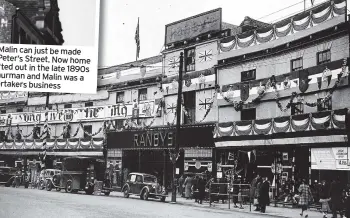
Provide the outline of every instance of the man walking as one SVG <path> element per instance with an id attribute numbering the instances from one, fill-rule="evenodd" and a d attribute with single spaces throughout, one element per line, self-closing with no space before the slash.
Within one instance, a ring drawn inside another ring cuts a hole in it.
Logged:
<path id="1" fill-rule="evenodd" d="M 333 218 L 336 218 L 337 216 L 337 211 L 339 211 L 339 213 L 341 216 L 342 218 L 342 195 L 343 189 L 339 177 L 337 177 L 337 179 L 331 183 L 330 193 L 331 199 L 332 208 L 331 208 L 333 216 Z"/>
<path id="2" fill-rule="evenodd" d="M 269 194 L 269 190 L 270 186 L 267 176 L 263 177 L 263 181 L 260 188 L 259 193 L 259 200 L 260 210 L 263 214 L 264 213 L 266 212 L 266 206 L 270 203 Z"/>

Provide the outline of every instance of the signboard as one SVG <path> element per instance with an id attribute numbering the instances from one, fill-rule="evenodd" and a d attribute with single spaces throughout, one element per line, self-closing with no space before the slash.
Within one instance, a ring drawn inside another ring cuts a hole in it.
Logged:
<path id="1" fill-rule="evenodd" d="M 221 31 L 222 12 L 221 8 L 219 8 L 214 10 L 203 13 L 186 19 L 182 20 L 166 25 L 165 36 L 165 45 L 184 40 L 193 38 L 200 35 L 213 31 Z"/>
<path id="2" fill-rule="evenodd" d="M 315 170 L 350 170 L 350 166 L 348 166 L 348 156 L 347 154 L 348 148 L 344 147 L 334 147 L 332 148 L 313 148 L 311 149 L 312 161 L 311 168 Z"/>
<path id="3" fill-rule="evenodd" d="M 176 131 L 175 127 L 170 127 L 166 128 L 158 128 L 143 130 L 128 130 L 117 132 L 109 132 L 107 136 L 107 145 L 108 149 L 116 149 L 114 148 L 123 149 L 156 148 L 174 148 L 177 142 L 176 135 Z M 179 132 L 179 140 L 178 138 L 179 147 L 186 148 L 192 148 L 196 147 L 201 148 L 210 148 L 214 147 L 213 130 L 214 126 L 206 125 L 201 126 L 196 126 L 182 127 Z"/>
<path id="4" fill-rule="evenodd" d="M 49 123 L 77 122 L 82 121 L 94 120 L 117 119 L 125 119 L 133 116 L 134 107 L 138 109 L 138 117 L 142 118 L 151 117 L 157 114 L 158 107 L 154 100 L 144 101 L 137 104 L 120 104 L 104 106 L 77 108 L 64 109 L 60 111 L 51 110 L 48 115 Z M 29 112 L 11 113 L 0 115 L 0 126 L 4 126 L 10 123 L 13 125 L 22 125 L 39 123 L 43 123 L 45 120 L 45 112 L 43 111 L 41 112 Z"/>

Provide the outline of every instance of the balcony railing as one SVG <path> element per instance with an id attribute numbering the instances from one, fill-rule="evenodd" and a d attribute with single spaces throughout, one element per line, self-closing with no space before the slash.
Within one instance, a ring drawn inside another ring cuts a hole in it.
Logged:
<path id="1" fill-rule="evenodd" d="M 346 109 L 340 109 L 342 110 L 327 111 L 305 114 L 290 116 L 270 118 L 270 119 L 253 120 L 245 121 L 240 121 L 225 123 L 219 123 L 214 131 L 214 138 L 218 138 L 228 136 L 238 136 L 261 135 L 271 135 L 277 133 L 287 133 L 300 132 L 320 130 L 331 130 L 336 129 L 345 130 L 345 123 Z"/>

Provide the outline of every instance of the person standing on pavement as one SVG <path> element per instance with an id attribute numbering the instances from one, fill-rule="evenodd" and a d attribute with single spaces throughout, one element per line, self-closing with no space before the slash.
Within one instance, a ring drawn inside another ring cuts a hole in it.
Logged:
<path id="1" fill-rule="evenodd" d="M 179 181 L 178 187 L 178 191 L 181 197 L 183 196 L 183 187 L 184 179 L 182 174 L 181 176 L 178 181 Z"/>
<path id="2" fill-rule="evenodd" d="M 258 179 L 255 191 L 254 199 L 254 203 L 256 207 L 255 211 L 260 211 L 259 196 L 261 186 L 263 181 L 261 177 L 259 175 L 259 179 Z"/>
<path id="3" fill-rule="evenodd" d="M 205 189 L 206 183 L 203 177 L 199 177 L 198 182 L 198 203 L 201 204 L 202 204 L 203 201 L 205 197 Z"/>
<path id="4" fill-rule="evenodd" d="M 323 214 L 323 217 L 326 218 L 329 211 L 330 211 L 329 204 L 328 202 L 330 201 L 329 188 L 329 187 L 326 181 L 324 180 L 323 180 L 321 185 L 319 189 L 319 195 L 320 199 L 319 201 L 321 204 L 321 210 Z"/>
<path id="5" fill-rule="evenodd" d="M 259 193 L 259 198 L 260 212 L 265 213 L 266 211 L 266 206 L 270 203 L 269 194 L 269 190 L 270 186 L 267 176 L 263 177 L 263 181 L 260 188 Z"/>
<path id="6" fill-rule="evenodd" d="M 340 214 L 342 218 L 342 195 L 343 189 L 339 177 L 337 177 L 337 179 L 331 183 L 330 192 L 331 202 L 332 206 L 331 208 L 333 216 L 333 218 L 335 218 L 337 217 L 337 213 L 339 210 L 339 214 Z"/>
<path id="7" fill-rule="evenodd" d="M 250 190 L 250 199 L 251 203 L 254 203 L 255 193 L 259 178 L 260 178 L 260 176 L 258 173 L 255 178 L 252 180 Z"/>
<path id="8" fill-rule="evenodd" d="M 302 210 L 300 216 L 303 216 L 304 212 L 304 211 L 307 211 L 309 205 L 312 200 L 312 195 L 311 190 L 309 186 L 306 181 L 306 179 L 304 179 L 303 178 L 302 183 L 299 187 L 298 190 L 300 198 L 299 201 L 299 205 L 301 206 Z M 305 212 L 306 213 L 305 218 L 309 217 L 308 216 L 307 212 Z"/>
<path id="9" fill-rule="evenodd" d="M 191 192 L 192 182 L 192 178 L 189 176 L 187 176 L 184 182 L 185 190 L 185 198 L 187 199 L 191 198 Z"/>
<path id="10" fill-rule="evenodd" d="M 345 210 L 345 214 L 346 218 L 350 218 L 350 184 L 348 184 L 346 190 L 346 199 L 344 204 Z"/>

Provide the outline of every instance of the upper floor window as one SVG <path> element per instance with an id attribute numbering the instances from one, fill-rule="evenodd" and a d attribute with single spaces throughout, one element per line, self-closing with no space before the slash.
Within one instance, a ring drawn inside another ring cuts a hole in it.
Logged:
<path id="1" fill-rule="evenodd" d="M 254 69 L 250 70 L 241 72 L 241 80 L 242 82 L 246 81 L 255 80 L 256 78 L 256 69 Z"/>
<path id="2" fill-rule="evenodd" d="M 256 118 L 256 109 L 254 108 L 251 108 L 247 109 L 243 109 L 241 112 L 241 120 L 255 120 Z"/>
<path id="3" fill-rule="evenodd" d="M 139 101 L 147 100 L 147 88 L 142 88 L 144 89 L 139 89 L 138 97 Z"/>
<path id="4" fill-rule="evenodd" d="M 195 48 L 193 48 L 185 50 L 185 62 L 186 72 L 193 71 L 195 70 Z"/>
<path id="5" fill-rule="evenodd" d="M 332 98 L 331 98 L 327 101 L 322 102 L 323 98 L 319 98 L 318 100 L 317 98 L 317 110 L 318 112 L 323 111 L 332 110 Z"/>
<path id="6" fill-rule="evenodd" d="M 295 71 L 302 70 L 303 68 L 303 60 L 301 56 L 300 58 L 298 58 L 291 60 L 291 71 Z"/>
<path id="7" fill-rule="evenodd" d="M 92 134 L 92 125 L 84 125 L 84 129 L 83 127 L 84 131 L 84 138 L 86 139 L 90 139 L 91 138 L 90 134 Z"/>
<path id="8" fill-rule="evenodd" d="M 65 104 L 64 107 L 65 109 L 70 108 L 72 108 L 72 104 Z"/>
<path id="9" fill-rule="evenodd" d="M 184 116 L 184 124 L 191 124 L 195 122 L 196 103 L 196 92 L 194 91 L 191 91 L 183 93 L 184 102 L 184 106 L 187 111 L 187 115 Z M 203 104 L 207 102 L 201 102 L 200 105 L 204 110 L 204 107 L 208 107 L 208 106 Z"/>
<path id="10" fill-rule="evenodd" d="M 92 107 L 93 106 L 93 102 L 86 102 L 85 105 L 85 107 Z"/>
<path id="11" fill-rule="evenodd" d="M 1 110 L 1 114 L 6 114 L 6 110 Z"/>
<path id="12" fill-rule="evenodd" d="M 124 102 L 124 92 L 117 92 L 116 97 L 116 103 L 120 103 Z"/>
<path id="13" fill-rule="evenodd" d="M 293 103 L 291 107 L 291 115 L 296 115 L 305 113 L 304 112 L 304 104 L 303 104 L 299 102 L 300 103 Z"/>
<path id="14" fill-rule="evenodd" d="M 330 62 L 331 60 L 331 53 L 330 49 L 328 49 L 317 53 L 317 63 L 318 65 Z"/>
<path id="15" fill-rule="evenodd" d="M 17 107 L 16 112 L 23 112 L 23 108 L 18 108 Z"/>

